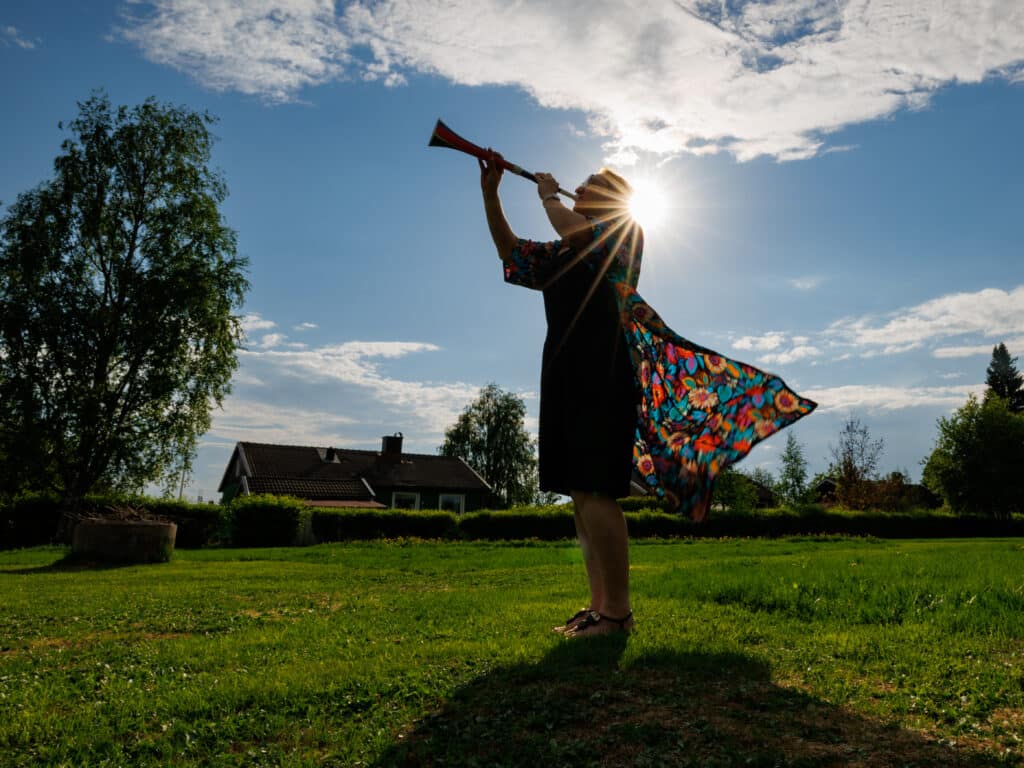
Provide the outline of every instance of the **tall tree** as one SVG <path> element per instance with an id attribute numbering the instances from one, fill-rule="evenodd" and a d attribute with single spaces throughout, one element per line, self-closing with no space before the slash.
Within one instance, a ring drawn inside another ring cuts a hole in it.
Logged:
<path id="1" fill-rule="evenodd" d="M 869 481 L 876 477 L 879 460 L 884 449 L 884 442 L 882 438 L 872 439 L 868 427 L 858 418 L 850 415 L 844 423 L 840 432 L 838 444 L 829 446 L 833 461 L 830 470 L 837 483 L 837 500 L 842 504 L 852 509 L 863 509 L 867 507 L 872 497 Z"/>
<path id="2" fill-rule="evenodd" d="M 777 487 L 779 493 L 786 504 L 793 505 L 805 500 L 807 493 L 807 463 L 801 446 L 792 433 L 788 431 L 786 444 L 781 457 L 782 466 Z"/>
<path id="3" fill-rule="evenodd" d="M 522 399 L 492 383 L 482 389 L 477 399 L 467 406 L 454 424 L 446 431 L 445 440 L 439 451 L 442 455 L 461 457 L 490 484 L 500 503 L 507 507 L 536 502 L 538 493 L 533 442 L 525 427 L 525 405 Z"/>
<path id="4" fill-rule="evenodd" d="M 1017 413 L 1024 412 L 1024 377 L 1015 367 L 1017 357 L 1011 357 L 1007 348 L 1003 342 L 993 348 L 992 359 L 986 371 L 987 393 L 1003 398 L 1011 411 Z"/>
<path id="5" fill-rule="evenodd" d="M 236 255 L 236 234 L 224 224 L 219 207 L 227 195 L 223 178 L 209 168 L 212 117 L 150 99 L 138 106 L 113 108 L 105 95 L 98 92 L 82 103 L 55 162 L 53 178 L 20 195 L 0 223 L 0 442 L 4 478 L 19 478 L 22 486 L 51 487 L 63 494 L 66 510 L 74 510 L 84 494 L 98 488 L 135 489 L 192 463 L 197 437 L 209 428 L 211 407 L 227 394 L 242 333 L 238 311 L 248 285 L 244 275 L 245 260 Z"/>

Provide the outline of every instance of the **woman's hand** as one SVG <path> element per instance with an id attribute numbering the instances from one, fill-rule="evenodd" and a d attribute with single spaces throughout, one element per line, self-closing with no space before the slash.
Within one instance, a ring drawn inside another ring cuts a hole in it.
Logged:
<path id="1" fill-rule="evenodd" d="M 550 173 L 536 173 L 538 195 L 542 200 L 549 195 L 558 193 L 559 185 L 556 179 Z"/>
<path id="2" fill-rule="evenodd" d="M 481 187 L 485 196 L 491 195 L 496 197 L 499 184 L 504 173 L 504 169 L 501 164 L 502 156 L 488 148 L 488 154 L 486 160 L 477 158 L 481 173 Z"/>

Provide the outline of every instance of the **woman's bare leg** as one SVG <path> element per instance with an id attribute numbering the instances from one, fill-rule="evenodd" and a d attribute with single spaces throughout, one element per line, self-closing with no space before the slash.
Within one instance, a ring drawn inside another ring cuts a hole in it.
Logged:
<path id="1" fill-rule="evenodd" d="M 587 575 L 590 593 L 590 601 L 587 606 L 593 610 L 598 610 L 597 606 L 601 605 L 603 601 L 603 584 L 594 555 L 589 536 L 584 522 L 582 509 L 588 498 L 586 494 L 574 492 L 571 494 L 574 504 L 574 521 Z"/>
<path id="2" fill-rule="evenodd" d="M 597 494 L 573 494 L 574 499 L 581 498 L 583 503 L 576 506 L 586 539 L 590 562 L 588 573 L 592 573 L 597 586 L 591 590 L 601 597 L 592 604 L 592 608 L 608 618 L 621 619 L 630 616 L 628 532 L 623 512 L 616 499 Z M 620 629 L 619 625 L 609 622 L 602 622 L 585 630 L 584 634 L 599 634 Z M 631 619 L 624 628 L 629 628 L 633 625 Z"/>

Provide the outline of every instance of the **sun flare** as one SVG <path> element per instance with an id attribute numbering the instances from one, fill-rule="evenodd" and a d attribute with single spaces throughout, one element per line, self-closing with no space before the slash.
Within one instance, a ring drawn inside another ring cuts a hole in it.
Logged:
<path id="1" fill-rule="evenodd" d="M 669 206 L 667 194 L 661 186 L 649 179 L 629 180 L 634 191 L 630 201 L 630 210 L 631 214 L 638 224 L 649 232 L 656 230 L 660 227 L 667 217 Z"/>

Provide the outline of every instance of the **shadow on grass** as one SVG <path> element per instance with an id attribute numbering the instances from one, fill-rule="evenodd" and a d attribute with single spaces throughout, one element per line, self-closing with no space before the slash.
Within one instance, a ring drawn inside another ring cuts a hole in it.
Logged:
<path id="1" fill-rule="evenodd" d="M 140 563 L 120 560 L 103 560 L 76 554 L 70 553 L 53 562 L 36 566 L 29 566 L 18 568 L 7 568 L 0 570 L 0 577 L 7 575 L 23 575 L 62 573 L 70 573 L 84 571 L 100 571 L 117 569 L 140 565 Z M 159 565 L 163 563 L 152 563 L 152 565 Z"/>
<path id="2" fill-rule="evenodd" d="M 743 655 L 664 652 L 644 655 L 623 668 L 619 663 L 627 641 L 620 637 L 561 643 L 540 662 L 500 668 L 457 690 L 442 708 L 407 731 L 372 765 L 377 766 L 550 766 L 878 766 L 1005 766 L 995 757 L 935 743 L 913 732 L 846 711 L 811 695 L 773 684 L 767 664 Z"/>

